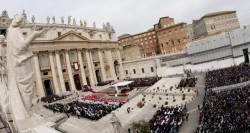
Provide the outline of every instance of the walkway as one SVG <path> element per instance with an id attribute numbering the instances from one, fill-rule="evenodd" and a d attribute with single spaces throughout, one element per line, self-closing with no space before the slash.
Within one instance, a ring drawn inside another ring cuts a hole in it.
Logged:
<path id="1" fill-rule="evenodd" d="M 202 75 L 197 75 L 198 80 L 195 89 L 196 87 L 199 91 L 199 95 L 192 101 L 186 105 L 187 109 L 187 112 L 189 115 L 188 121 L 184 121 L 184 122 L 181 127 L 179 133 L 193 133 L 195 130 L 198 124 L 199 114 L 198 105 L 202 105 L 204 99 L 205 91 L 205 82 L 204 77 L 205 79 L 205 73 L 200 74 Z"/>

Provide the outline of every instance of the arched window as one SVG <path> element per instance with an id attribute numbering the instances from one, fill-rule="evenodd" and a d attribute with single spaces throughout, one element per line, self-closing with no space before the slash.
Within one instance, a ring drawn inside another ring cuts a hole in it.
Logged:
<path id="1" fill-rule="evenodd" d="M 65 62 L 63 54 L 60 54 L 60 59 L 61 65 L 65 65 Z"/>
<path id="2" fill-rule="evenodd" d="M 40 63 L 42 67 L 46 67 L 47 66 L 46 59 L 45 55 L 41 55 L 43 56 L 40 56 Z"/>

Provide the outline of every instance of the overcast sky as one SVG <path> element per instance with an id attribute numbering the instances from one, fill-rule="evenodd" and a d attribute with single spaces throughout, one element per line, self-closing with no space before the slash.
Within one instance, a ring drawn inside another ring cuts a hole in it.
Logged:
<path id="1" fill-rule="evenodd" d="M 80 19 L 87 20 L 88 26 L 92 26 L 95 20 L 97 27 L 102 27 L 103 22 L 109 22 L 113 25 L 116 32 L 117 36 L 127 33 L 132 34 L 143 32 L 153 27 L 153 24 L 157 23 L 160 17 L 169 16 L 176 19 L 175 20 L 176 23 L 181 22 L 191 23 L 193 19 L 198 19 L 207 13 L 225 10 L 236 10 L 241 26 L 244 25 L 250 24 L 250 0 L 0 0 L 0 11 L 6 9 L 8 12 L 11 18 L 15 15 L 13 14 L 21 13 L 24 8 L 28 17 L 29 21 L 31 21 L 30 17 L 34 14 L 36 18 L 36 22 L 46 22 L 46 16 L 56 16 L 56 22 L 60 24 L 60 17 L 63 16 L 72 16 L 72 18 L 76 18 L 78 25 Z"/>

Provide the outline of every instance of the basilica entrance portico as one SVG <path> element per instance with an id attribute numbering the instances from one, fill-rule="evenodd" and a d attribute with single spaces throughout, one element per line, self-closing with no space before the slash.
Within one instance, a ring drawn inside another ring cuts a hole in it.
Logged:
<path id="1" fill-rule="evenodd" d="M 79 34 L 74 31 L 70 31 L 62 35 L 51 40 L 47 40 L 46 42 L 37 41 L 33 42 L 31 49 L 37 53 L 33 56 L 38 60 L 33 63 L 38 63 L 39 67 L 35 67 L 36 79 L 37 85 L 37 89 L 41 89 L 37 92 L 43 95 L 49 95 L 54 93 L 58 94 L 67 90 L 74 91 L 81 90 L 82 86 L 88 84 L 93 87 L 99 83 L 105 81 L 109 79 L 117 80 L 117 77 L 123 77 L 121 67 L 120 61 L 120 55 L 116 55 L 119 53 L 117 42 L 102 42 L 91 40 Z M 53 80 L 44 82 L 44 85 L 40 84 L 40 80 L 46 79 L 44 78 L 50 78 Z M 47 67 L 48 75 L 43 75 L 41 70 L 45 69 L 42 67 Z M 109 71 L 105 71 L 105 66 L 108 66 Z M 41 63 L 45 63 L 46 61 L 47 65 L 42 66 Z M 116 65 L 120 68 L 115 69 Z M 41 54 L 46 56 L 40 56 Z M 49 83 L 52 87 L 49 87 Z M 118 70 L 120 72 L 115 72 Z M 45 92 L 44 94 L 40 92 Z"/>

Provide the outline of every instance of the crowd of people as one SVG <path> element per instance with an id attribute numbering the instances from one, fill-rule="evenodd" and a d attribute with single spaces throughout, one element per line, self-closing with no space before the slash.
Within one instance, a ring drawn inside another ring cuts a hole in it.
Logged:
<path id="1" fill-rule="evenodd" d="M 206 74 L 206 81 L 205 83 L 207 88 L 213 88 L 217 87 L 230 85 L 243 82 L 248 81 L 250 80 L 250 66 L 246 64 L 242 63 L 244 64 L 237 65 L 239 66 L 234 66 L 226 68 L 210 71 Z"/>
<path id="2" fill-rule="evenodd" d="M 182 78 L 178 85 L 178 87 L 194 87 L 197 81 L 197 78 L 193 77 L 189 77 L 191 78 Z"/>
<path id="3" fill-rule="evenodd" d="M 92 103 L 88 103 L 80 102 L 76 100 L 76 101 L 71 102 L 66 104 L 61 103 L 57 103 L 46 105 L 44 105 L 44 107 L 51 110 L 55 113 L 55 112 L 66 113 L 69 118 L 69 113 L 70 115 L 74 115 L 77 116 L 80 120 L 80 117 L 83 117 L 92 120 L 98 120 L 106 115 L 110 113 L 114 110 L 120 107 L 122 105 L 110 104 L 104 104 Z"/>
<path id="4" fill-rule="evenodd" d="M 81 103 L 82 102 L 97 103 L 110 104 L 122 105 L 126 103 L 127 101 L 128 103 L 128 99 L 120 98 L 106 98 L 108 97 L 99 98 L 95 95 L 89 95 L 87 96 L 86 96 L 80 99 Z"/>
<path id="5" fill-rule="evenodd" d="M 186 111 L 185 106 L 171 107 L 164 107 L 162 106 L 154 115 L 152 119 L 149 121 L 149 125 L 152 132 L 155 133 L 177 133 L 179 129 L 179 127 L 183 121 Z"/>
<path id="6" fill-rule="evenodd" d="M 250 133 L 250 109 L 249 111 L 250 105 L 250 87 L 246 85 L 246 87 L 239 88 L 221 92 L 218 93 L 210 91 L 205 98 L 204 103 L 203 101 L 203 106 L 200 112 L 200 116 L 198 128 L 197 127 L 196 133 Z"/>
<path id="7" fill-rule="evenodd" d="M 115 81 L 113 80 L 107 80 L 109 81 L 100 82 L 96 85 L 98 86 L 103 86 L 111 83 Z"/>
<path id="8" fill-rule="evenodd" d="M 43 97 L 42 96 L 41 101 L 46 103 L 50 103 L 60 100 L 64 99 L 64 96 L 54 95 L 51 95 L 47 96 Z"/>
<path id="9" fill-rule="evenodd" d="M 129 78 L 125 80 L 133 81 L 135 82 L 133 82 L 128 86 L 133 87 L 138 87 L 151 86 L 157 82 L 157 81 L 161 79 L 158 77 L 149 77 L 145 78 L 137 78 L 129 79 Z"/>

